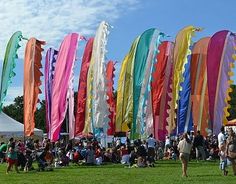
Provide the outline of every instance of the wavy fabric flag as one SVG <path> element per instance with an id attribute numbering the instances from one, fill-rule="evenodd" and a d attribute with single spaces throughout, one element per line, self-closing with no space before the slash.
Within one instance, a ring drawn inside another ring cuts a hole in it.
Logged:
<path id="1" fill-rule="evenodd" d="M 177 134 L 182 134 L 185 132 L 187 132 L 193 130 L 193 120 L 192 113 L 191 96 L 191 92 L 190 73 L 191 59 L 191 55 L 188 56 L 188 61 L 185 65 L 184 67 L 185 67 L 184 71 L 183 76 L 184 81 L 180 84 L 182 89 L 179 93 L 178 107 L 177 112 Z"/>
<path id="2" fill-rule="evenodd" d="M 70 140 L 74 138 L 75 134 L 75 125 L 74 108 L 74 85 L 73 87 L 74 79 L 74 62 L 73 64 L 72 70 L 69 80 L 69 85 L 67 93 L 68 107 L 68 114 L 69 126 L 68 124 L 69 132 L 69 138 Z"/>
<path id="3" fill-rule="evenodd" d="M 105 62 L 106 48 L 109 31 L 108 32 L 109 24 L 103 21 L 102 23 L 101 23 L 95 38 L 93 51 L 92 58 L 95 62 L 94 63 L 94 73 L 93 86 L 94 86 L 93 90 L 94 106 L 94 127 L 97 128 L 103 128 L 103 132 L 107 132 L 109 119 L 108 116 L 109 116 L 109 112 L 107 100 L 107 95 L 106 90 L 107 92 L 106 77 L 106 67 Z"/>
<path id="4" fill-rule="evenodd" d="M 170 84 L 169 83 L 170 78 L 172 61 L 173 47 L 173 43 L 168 41 L 165 41 L 160 44 L 158 48 L 159 52 L 157 55 L 157 63 L 155 63 L 154 67 L 154 71 L 152 75 L 153 80 L 152 80 L 151 84 L 152 100 L 153 120 L 153 124 L 150 124 L 146 127 L 149 127 L 149 133 L 153 133 L 156 139 L 161 140 L 161 141 L 165 140 L 165 135 L 167 134 L 165 116 L 164 118 L 165 111 L 167 111 L 165 103 L 167 100 L 167 89 Z"/>
<path id="5" fill-rule="evenodd" d="M 207 66 L 208 76 L 207 74 L 208 82 L 209 105 L 210 119 L 213 126 L 213 133 L 218 134 L 223 123 L 226 123 L 227 121 L 226 117 L 229 115 L 227 111 L 228 105 L 228 100 L 230 100 L 228 92 L 232 91 L 229 85 L 233 82 L 229 79 L 233 74 L 231 70 L 234 64 L 233 54 L 235 54 L 234 48 L 236 44 L 236 39 L 235 34 L 227 30 L 223 30 L 216 33 L 211 37 L 208 48 L 207 62 Z"/>
<path id="6" fill-rule="evenodd" d="M 199 31 L 200 30 L 192 26 L 188 26 L 183 29 L 177 34 L 175 42 L 174 51 L 173 75 L 172 96 L 172 98 L 170 104 L 170 108 L 168 120 L 168 129 L 169 135 L 176 127 L 176 111 L 178 104 L 179 97 L 179 93 L 182 89 L 180 85 L 184 80 L 183 75 L 185 69 L 185 65 L 188 61 L 187 57 L 191 54 L 191 50 L 189 48 L 191 44 L 191 40 L 193 35 L 195 31 Z"/>
<path id="7" fill-rule="evenodd" d="M 115 101 L 113 93 L 114 89 L 113 87 L 114 83 L 114 79 L 115 75 L 114 76 L 115 66 L 115 62 L 111 61 L 109 61 L 106 66 L 106 70 L 107 88 L 107 95 L 108 97 L 107 102 L 109 106 L 109 111 L 110 113 L 109 118 L 110 120 L 108 124 L 109 126 L 109 128 L 107 132 L 107 135 L 114 135 L 115 131 L 115 113 L 116 101 Z"/>
<path id="8" fill-rule="evenodd" d="M 30 136 L 34 135 L 34 131 L 35 125 L 34 115 L 36 110 L 36 106 L 38 101 L 38 96 L 41 92 L 42 91 L 38 88 L 41 84 L 40 78 L 43 74 L 41 73 L 40 68 L 42 68 L 41 62 L 42 58 L 41 52 L 43 51 L 42 47 L 45 43 L 44 41 L 40 41 L 35 39 L 36 38 L 32 38 L 27 42 L 25 50 L 24 67 L 24 89 L 23 93 L 24 99 L 24 132 L 25 136 Z"/>
<path id="9" fill-rule="evenodd" d="M 151 45 L 153 35 L 155 31 L 155 29 L 153 28 L 144 32 L 141 36 L 138 43 L 135 58 L 134 63 L 134 67 L 133 90 L 133 120 L 131 132 L 131 139 L 134 139 L 140 136 L 137 133 L 137 117 L 139 105 L 140 96 L 142 85 L 143 80 L 145 75 L 146 63 L 149 51 L 150 43 Z M 138 129 L 140 126 L 141 125 L 138 125 Z"/>
<path id="10" fill-rule="evenodd" d="M 77 108 L 75 122 L 75 135 L 77 136 L 81 134 L 84 128 L 85 122 L 85 114 L 86 106 L 87 88 L 87 76 L 89 68 L 89 66 L 92 54 L 92 50 L 93 46 L 94 38 L 90 38 L 87 43 L 85 49 L 83 56 L 80 74 L 78 90 L 77 101 Z"/>
<path id="11" fill-rule="evenodd" d="M 158 47 L 161 41 L 161 38 L 165 37 L 164 36 L 164 34 L 155 29 L 154 34 L 153 32 L 151 43 L 150 41 L 149 49 L 144 72 L 144 77 L 142 83 L 140 95 L 139 100 L 137 118 L 136 124 L 137 126 L 136 132 L 144 138 L 148 136 L 147 133 L 146 128 L 146 124 L 149 120 L 149 122 L 153 122 L 152 108 L 148 108 L 153 104 L 147 102 L 151 102 L 151 92 L 151 84 L 153 68 L 154 63 L 158 62 L 156 56 L 158 52 Z M 148 121 L 147 122 L 147 117 L 148 117 Z M 147 116 L 148 115 L 149 115 L 151 116 Z"/>
<path id="12" fill-rule="evenodd" d="M 116 132 L 127 132 L 131 129 L 133 118 L 133 72 L 135 55 L 137 47 L 140 37 L 137 37 L 134 42 L 133 42 L 129 52 L 126 56 L 122 63 L 121 69 L 118 82 L 117 95 L 116 116 Z"/>
<path id="13" fill-rule="evenodd" d="M 3 103 L 7 93 L 8 87 L 11 82 L 12 76 L 13 78 L 16 74 L 13 71 L 16 65 L 16 59 L 18 58 L 17 51 L 20 47 L 19 42 L 21 41 L 22 37 L 22 32 L 20 31 L 18 31 L 13 34 L 8 42 L 5 53 L 5 55 L 2 70 L 1 84 L 0 93 L 0 113 L 2 110 Z"/>
<path id="14" fill-rule="evenodd" d="M 194 44 L 192 51 L 191 64 L 191 95 L 192 103 L 193 121 L 195 129 L 199 130 L 203 136 L 207 136 L 209 132 L 210 127 L 208 123 L 209 117 L 209 101 L 208 97 L 207 78 L 207 50 L 210 39 L 210 37 L 205 37 L 200 40 Z"/>
<path id="15" fill-rule="evenodd" d="M 158 132 L 159 140 L 165 140 L 165 136 L 168 134 L 167 127 L 168 123 L 167 121 L 169 106 L 169 102 L 171 101 L 172 97 L 172 92 L 173 74 L 173 56 L 174 44 L 171 42 L 169 45 L 167 52 L 168 58 L 165 74 L 165 76 L 163 88 L 164 94 L 163 92 L 163 97 L 161 98 L 160 107 L 160 113 L 161 115 L 159 119 L 159 122 L 163 122 L 163 124 L 161 123 L 159 123 L 159 127 L 160 127 Z"/>
<path id="16" fill-rule="evenodd" d="M 88 73 L 87 82 L 88 87 L 87 88 L 86 113 L 85 120 L 85 126 L 83 132 L 86 134 L 90 132 L 96 133 L 95 130 L 102 129 L 104 133 L 107 132 L 109 119 L 109 113 L 107 101 L 106 86 L 106 78 L 105 61 L 106 47 L 109 31 L 108 32 L 109 24 L 104 21 L 103 20 L 100 24 L 95 36 L 93 46 L 92 56 Z"/>
<path id="17" fill-rule="evenodd" d="M 54 76 L 55 70 L 56 58 L 58 54 L 58 51 L 52 48 L 49 48 L 47 51 L 45 61 L 45 91 L 46 109 L 46 125 L 48 138 L 50 139 L 51 127 L 51 117 L 52 99 L 52 88 Z"/>
<path id="18" fill-rule="evenodd" d="M 51 120 L 51 141 L 54 142 L 58 140 L 61 127 L 66 115 L 68 102 L 66 101 L 69 97 L 73 98 L 73 95 L 71 93 L 71 83 L 74 63 L 75 59 L 78 40 L 79 39 L 81 39 L 81 36 L 76 33 L 71 33 L 64 38 L 63 42 L 62 42 L 58 53 L 57 60 L 55 68 L 55 72 L 54 77 L 52 89 L 52 97 Z M 69 122 L 70 132 L 70 136 L 74 136 L 74 128 L 72 131 L 71 127 L 71 123 Z M 73 113 L 71 117 L 72 119 L 73 117 Z M 68 113 L 71 115 L 71 112 Z M 72 121 L 70 118 L 69 121 Z"/>

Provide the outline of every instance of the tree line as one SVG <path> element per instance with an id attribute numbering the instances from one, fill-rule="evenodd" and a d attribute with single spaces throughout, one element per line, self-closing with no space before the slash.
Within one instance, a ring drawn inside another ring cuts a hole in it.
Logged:
<path id="1" fill-rule="evenodd" d="M 3 107 L 3 112 L 5 113 L 12 118 L 19 122 L 23 123 L 24 116 L 23 115 L 23 106 L 24 108 L 23 100 L 23 96 L 19 96 L 14 99 L 13 104 L 8 105 Z M 35 127 L 41 129 L 45 132 L 46 132 L 46 111 L 45 100 L 40 100 L 39 104 L 37 107 L 35 114 Z M 233 90 L 230 94 L 231 100 L 229 103 L 231 107 L 229 109 L 230 115 L 228 118 L 229 121 L 233 119 L 236 119 L 236 85 L 231 85 L 231 87 Z M 74 102 L 75 106 L 74 108 L 76 110 L 73 112 L 76 112 L 77 106 L 77 92 L 75 92 L 74 96 L 75 104 Z M 66 125 L 65 120 L 62 126 L 62 129 L 66 130 Z M 114 97 L 116 98 L 117 94 L 116 90 L 114 93 Z"/>

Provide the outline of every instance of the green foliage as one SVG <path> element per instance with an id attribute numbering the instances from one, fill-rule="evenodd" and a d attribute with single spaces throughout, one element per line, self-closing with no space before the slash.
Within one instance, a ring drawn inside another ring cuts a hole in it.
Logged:
<path id="1" fill-rule="evenodd" d="M 229 103 L 231 106 L 230 110 L 229 108 L 230 117 L 229 115 L 228 120 L 236 119 L 236 85 L 231 85 L 231 88 L 234 90 L 230 93 L 231 101 L 229 101 Z"/>
<path id="2" fill-rule="evenodd" d="M 24 119 L 23 113 L 24 104 L 23 100 L 23 96 L 19 96 L 14 99 L 14 103 L 7 106 L 3 107 L 3 112 L 5 113 L 12 118 L 21 123 L 23 123 Z M 46 132 L 46 104 L 45 100 L 43 100 L 39 102 L 39 103 L 35 113 L 35 127 L 41 129 L 45 132 Z M 77 92 L 75 92 L 74 97 L 74 105 L 75 103 L 74 111 L 76 114 L 77 106 Z M 66 120 L 65 119 L 62 125 L 62 128 L 65 132 L 66 128 L 66 123 L 65 125 Z"/>
<path id="3" fill-rule="evenodd" d="M 23 113 L 24 113 L 23 109 L 24 107 L 23 96 L 19 96 L 14 99 L 14 103 L 7 106 L 3 107 L 3 112 L 5 113 L 12 118 L 21 123 L 23 123 L 24 119 Z M 46 118 L 46 113 L 45 100 L 42 100 L 39 105 L 40 106 L 36 109 L 35 116 L 35 127 L 41 129 L 45 132 L 46 128 L 46 121 L 45 116 Z"/>
<path id="4" fill-rule="evenodd" d="M 45 133 L 46 131 L 46 104 L 45 100 L 41 100 L 43 101 L 40 101 L 40 107 L 36 109 L 35 116 L 35 126 L 40 129 L 42 129 Z"/>
<path id="5" fill-rule="evenodd" d="M 7 106 L 3 107 L 3 112 L 5 113 L 12 118 L 19 122 L 23 123 L 23 96 L 19 96 L 14 99 L 14 103 Z"/>

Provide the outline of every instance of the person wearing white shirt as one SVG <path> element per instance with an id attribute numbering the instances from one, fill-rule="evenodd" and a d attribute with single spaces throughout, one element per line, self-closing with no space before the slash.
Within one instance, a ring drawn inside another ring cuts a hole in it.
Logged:
<path id="1" fill-rule="evenodd" d="M 169 147 L 170 149 L 171 144 L 170 141 L 170 137 L 168 136 L 166 136 L 165 145 L 165 151 L 166 153 Z"/>
<path id="2" fill-rule="evenodd" d="M 182 140 L 180 141 L 178 145 L 178 149 L 180 153 L 180 156 L 179 157 L 182 163 L 182 175 L 183 177 L 187 177 L 187 167 L 188 163 L 191 150 L 192 146 L 191 140 L 188 137 L 187 133 L 184 133 L 183 136 Z"/>
<path id="3" fill-rule="evenodd" d="M 221 131 L 218 135 L 218 146 L 221 151 L 221 147 L 225 145 L 226 144 L 226 140 L 224 126 L 222 126 L 221 129 Z"/>

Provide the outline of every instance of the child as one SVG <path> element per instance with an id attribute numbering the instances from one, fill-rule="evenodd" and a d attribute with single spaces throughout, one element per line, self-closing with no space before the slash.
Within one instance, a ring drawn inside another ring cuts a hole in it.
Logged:
<path id="1" fill-rule="evenodd" d="M 19 173 L 17 165 L 17 152 L 15 150 L 15 142 L 14 142 L 9 146 L 7 154 L 7 160 L 8 164 L 7 167 L 6 174 L 9 174 L 9 172 L 13 166 L 14 164 L 16 172 Z"/>
<path id="2" fill-rule="evenodd" d="M 220 162 L 220 168 L 223 172 L 224 176 L 227 176 L 228 172 L 226 169 L 227 165 L 227 162 L 226 149 L 225 145 L 221 145 L 220 152 L 219 150 Z"/>

